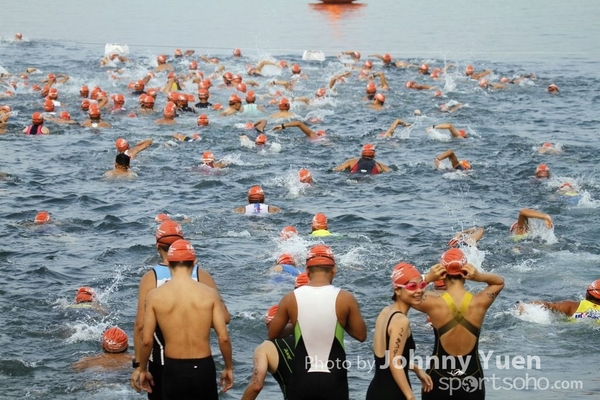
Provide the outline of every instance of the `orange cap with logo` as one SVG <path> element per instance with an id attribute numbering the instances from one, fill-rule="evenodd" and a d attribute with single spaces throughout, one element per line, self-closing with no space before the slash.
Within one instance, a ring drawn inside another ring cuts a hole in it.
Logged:
<path id="1" fill-rule="evenodd" d="M 128 337 L 126 333 L 121 329 L 117 327 L 113 327 L 106 330 L 103 335 L 102 340 L 102 346 L 105 351 L 109 353 L 118 353 L 126 351 L 128 348 Z"/>
<path id="2" fill-rule="evenodd" d="M 77 290 L 74 302 L 78 304 L 81 303 L 87 303 L 91 302 L 95 299 L 96 295 L 94 291 L 91 287 L 81 287 Z"/>
<path id="3" fill-rule="evenodd" d="M 326 215 L 322 213 L 318 213 L 314 215 L 314 216 L 311 223 L 311 228 L 313 231 L 316 230 L 324 230 L 328 228 L 328 221 Z"/>
<path id="4" fill-rule="evenodd" d="M 446 269 L 448 275 L 455 276 L 462 275 L 462 269 L 467 263 L 467 259 L 462 250 L 455 248 L 451 248 L 442 254 L 440 261 L 441 265 Z"/>
<path id="5" fill-rule="evenodd" d="M 405 262 L 401 262 L 396 265 L 393 270 L 391 277 L 392 281 L 392 285 L 395 290 L 399 285 L 403 285 L 407 284 L 410 280 L 422 277 L 421 275 L 414 265 Z"/>
<path id="6" fill-rule="evenodd" d="M 188 241 L 180 239 L 172 243 L 168 250 L 167 259 L 169 263 L 174 262 L 196 261 L 196 254 L 194 249 L 192 245 Z"/>
<path id="7" fill-rule="evenodd" d="M 167 220 L 162 222 L 157 229 L 155 234 L 156 242 L 162 245 L 170 245 L 178 240 L 183 239 L 183 232 L 180 225 L 176 222 L 171 220 Z"/>
<path id="8" fill-rule="evenodd" d="M 36 215 L 34 219 L 34 223 L 37 224 L 44 224 L 48 222 L 50 222 L 51 218 L 48 212 L 46 211 L 39 211 Z"/>
<path id="9" fill-rule="evenodd" d="M 335 259 L 332 251 L 330 247 L 325 245 L 317 245 L 310 248 L 306 256 L 306 268 L 309 268 L 317 266 L 324 267 L 335 267 Z"/>

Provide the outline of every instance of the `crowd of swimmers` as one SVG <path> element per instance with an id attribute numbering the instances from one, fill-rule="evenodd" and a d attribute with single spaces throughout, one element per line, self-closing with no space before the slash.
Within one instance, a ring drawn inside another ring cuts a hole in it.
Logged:
<path id="1" fill-rule="evenodd" d="M 51 73 L 33 84 L 38 71 L 34 66 L 18 74 L 4 74 L 0 80 L 9 89 L 0 95 L 0 133 L 52 134 L 48 124 L 75 124 L 92 129 L 109 129 L 112 125 L 102 116 L 152 118 L 157 125 L 176 125 L 178 116 L 197 113 L 196 128 L 209 127 L 211 119 L 239 115 L 249 118 L 247 128 L 256 132 L 254 141 L 243 135 L 254 147 L 268 147 L 267 125 L 273 132 L 297 128 L 310 140 L 321 140 L 327 132 L 316 128 L 320 121 L 303 121 L 290 109 L 291 102 L 309 105 L 335 93 L 337 86 L 352 78 L 365 82 L 365 106 L 378 111 L 387 106 L 385 92 L 394 84 L 384 72 L 394 67 L 415 71 L 415 78 L 404 83 L 406 90 L 430 91 L 433 97 L 443 95 L 439 83 L 456 65 L 450 64 L 431 69 L 429 65 L 394 59 L 390 54 L 371 54 L 364 63 L 358 51 L 343 51 L 339 56 L 346 70 L 330 78 L 313 95 L 286 97 L 299 81 L 310 79 L 299 64 L 290 65 L 284 60 L 263 60 L 256 65 L 247 64 L 246 77 L 228 71 L 226 61 L 177 49 L 170 60 L 166 55 L 158 55 L 155 67 L 127 86 L 131 93 L 106 93 L 102 88 L 83 85 L 79 91 L 81 123 L 71 118 L 78 111 L 59 101 L 60 88 L 69 84 L 69 75 Z M 415 398 L 409 376 L 411 370 L 421 382 L 422 399 L 484 399 L 486 386 L 471 387 L 463 384 L 467 379 L 484 377 L 477 352 L 480 333 L 486 313 L 505 285 L 502 276 L 483 272 L 467 260 L 463 247 L 475 247 L 483 235 L 483 228 L 474 227 L 453 235 L 438 263 L 424 272 L 407 262 L 399 262 L 390 270 L 391 302 L 379 312 L 374 328 L 372 346 L 376 369 L 365 398 L 375 400 Z M 163 215 L 154 237 L 160 261 L 140 278 L 133 336 L 133 356 L 128 355 L 128 336 L 120 327 L 109 327 L 102 336 L 103 355 L 87 358 L 75 364 L 78 369 L 98 364 L 107 367 L 132 362 L 131 386 L 137 391 L 146 390 L 150 399 L 218 398 L 217 379 L 223 392 L 234 386 L 232 346 L 227 327 L 232 318 L 212 276 L 200 267 L 193 244 L 185 240 L 181 224 Z M 344 332 L 360 342 L 367 340 L 367 327 L 354 294 L 332 285 L 338 268 L 332 247 L 319 243 L 309 248 L 302 267 L 291 253 L 280 254 L 272 271 L 293 276 L 295 287 L 264 315 L 268 337 L 254 352 L 252 375 L 241 399 L 254 399 L 260 394 L 268 372 L 278 381 L 285 399 L 349 399 L 348 372 L 345 366 Z M 408 315 L 410 308 L 426 314 L 434 332 L 434 355 L 438 357 L 472 357 L 464 369 L 450 369 L 432 364 L 423 369 L 409 360 L 416 347 Z M 587 286 L 585 300 L 553 302 L 542 300 L 532 302 L 576 320 L 600 319 L 600 279 Z M 363 146 L 359 156 L 344 161 L 332 170 L 360 176 L 391 172 L 390 167 L 376 160 L 376 147 L 370 142 Z M 114 169 L 104 174 L 108 178 L 136 179 L 129 162 L 155 142 L 149 138 L 131 146 L 125 138 L 117 138 Z M 512 85 L 538 80 L 534 73 L 491 80 L 492 70 L 476 71 L 471 64 L 465 68 L 464 77 L 484 90 L 507 90 Z M 31 125 L 14 130 L 10 124 L 13 107 L 22 91 L 40 94 L 40 101 L 31 115 Z M 280 208 L 266 203 L 263 187 L 256 185 L 248 189 L 247 203 L 232 211 L 247 215 L 265 215 L 281 212 Z M 532 219 L 542 220 L 548 230 L 554 226 L 551 216 L 533 209 L 522 209 L 509 231 L 520 240 L 532 232 Z M 108 68 L 112 79 L 118 80 L 134 61 L 123 54 L 111 53 L 100 59 L 100 68 Z M 435 168 L 467 172 L 472 166 L 450 149 L 434 157 Z M 75 305 L 102 311 L 92 287 L 82 287 L 76 292 Z M 313 218 L 311 237 L 324 241 L 331 235 L 325 213 L 317 213 Z M 447 131 L 453 140 L 467 140 L 468 132 L 447 122 L 430 126 L 426 131 Z M 210 342 L 211 330 L 215 331 L 224 366 L 218 375 L 212 356 Z M 217 160 L 213 151 L 205 150 L 201 159 L 203 168 L 225 168 L 229 163 Z M 210 101 L 211 91 L 228 94 L 227 107 Z M 171 136 L 174 141 L 196 141 L 201 135 L 178 132 Z M 392 137 L 397 127 L 412 125 L 396 118 L 382 137 Z M 314 184 L 309 169 L 298 170 L 298 180 L 303 184 Z M 551 143 L 543 143 L 538 152 L 557 155 L 562 150 Z M 547 164 L 539 165 L 534 175 L 540 180 L 551 176 Z M 51 224 L 50 214 L 43 210 L 35 217 L 34 224 Z M 462 108 L 462 103 L 441 104 L 440 111 L 450 113 Z M 480 291 L 471 294 L 464 285 L 468 281 L 485 285 Z M 282 241 L 298 234 L 292 226 L 282 229 Z M 443 384 L 452 378 L 460 382 L 452 394 Z M 264 72 L 267 67 L 278 70 L 277 80 Z M 559 189 L 570 195 L 577 190 L 570 184 Z M 547 93 L 559 94 L 558 86 L 549 83 Z M 242 60 L 242 51 L 236 48 L 230 58 Z M 215 71 L 205 76 L 201 64 Z M 156 104 L 165 100 L 163 110 L 154 110 Z M 267 110 L 275 105 L 279 109 L 268 116 Z M 134 98 L 135 106 L 124 108 Z"/>

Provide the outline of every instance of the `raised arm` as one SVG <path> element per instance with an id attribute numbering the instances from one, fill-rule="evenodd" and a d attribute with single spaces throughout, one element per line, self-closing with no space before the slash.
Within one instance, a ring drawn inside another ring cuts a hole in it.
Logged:
<path id="1" fill-rule="evenodd" d="M 389 86 L 386 78 L 384 73 L 381 71 L 375 74 L 374 75 L 378 76 L 380 79 L 380 88 L 383 90 L 389 90 Z"/>
<path id="2" fill-rule="evenodd" d="M 499 275 L 490 273 L 482 273 L 478 271 L 476 267 L 469 263 L 464 266 L 463 269 L 466 274 L 464 279 L 479 282 L 486 283 L 488 286 L 476 294 L 474 298 L 478 300 L 479 304 L 487 309 L 494 301 L 504 287 L 504 278 Z"/>
<path id="3" fill-rule="evenodd" d="M 151 145 L 152 145 L 153 141 L 152 139 L 147 139 L 136 144 L 130 151 L 130 157 L 133 158 L 140 152 L 146 149 Z"/>
<path id="4" fill-rule="evenodd" d="M 523 227 L 527 226 L 528 222 L 528 218 L 532 218 L 539 219 L 544 221 L 548 229 L 551 229 L 553 226 L 553 222 L 551 217 L 547 214 L 535 210 L 529 209 L 521 209 L 519 214 L 518 221 L 518 225 Z"/>
<path id="5" fill-rule="evenodd" d="M 388 130 L 381 136 L 386 137 L 392 137 L 398 125 L 401 125 L 405 127 L 410 126 L 411 126 L 411 124 L 405 122 L 400 119 L 396 119 L 390 126 Z"/>

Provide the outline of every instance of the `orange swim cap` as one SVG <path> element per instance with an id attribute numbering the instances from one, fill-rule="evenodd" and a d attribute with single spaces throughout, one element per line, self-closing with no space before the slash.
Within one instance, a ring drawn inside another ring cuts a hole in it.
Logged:
<path id="1" fill-rule="evenodd" d="M 587 289 L 587 293 L 589 293 L 589 294 L 597 299 L 600 299 L 600 279 L 598 280 L 596 280 L 589 285 Z"/>
<path id="2" fill-rule="evenodd" d="M 309 170 L 304 168 L 301 168 L 298 173 L 300 182 L 305 183 L 313 183 L 313 179 L 311 174 Z"/>
<path id="3" fill-rule="evenodd" d="M 462 129 L 459 129 L 458 132 L 461 137 L 466 138 L 467 136 L 466 130 Z"/>
<path id="4" fill-rule="evenodd" d="M 205 151 L 202 156 L 202 162 L 205 164 L 209 164 L 215 161 L 215 157 L 213 153 L 210 151 Z"/>
<path id="5" fill-rule="evenodd" d="M 372 94 L 376 93 L 376 86 L 374 82 L 369 82 L 366 87 L 366 93 L 368 94 Z"/>
<path id="6" fill-rule="evenodd" d="M 288 253 L 282 253 L 277 259 L 276 263 L 279 265 L 285 264 L 287 265 L 291 265 L 295 266 L 296 264 L 292 255 Z"/>
<path id="7" fill-rule="evenodd" d="M 174 262 L 196 261 L 196 254 L 194 249 L 192 245 L 186 240 L 180 239 L 173 242 L 169 248 L 167 256 L 169 263 Z"/>
<path id="8" fill-rule="evenodd" d="M 207 115 L 206 114 L 202 114 L 198 116 L 197 121 L 197 125 L 200 126 L 208 126 L 209 124 L 209 120 Z"/>
<path id="9" fill-rule="evenodd" d="M 429 67 L 428 64 L 425 63 L 423 64 L 419 67 L 419 71 L 425 73 L 429 71 Z"/>
<path id="10" fill-rule="evenodd" d="M 410 280 L 421 277 L 421 273 L 418 271 L 414 265 L 405 262 L 401 262 L 394 267 L 391 277 L 393 289 L 399 288 L 399 285 L 406 285 Z"/>
<path id="11" fill-rule="evenodd" d="M 281 239 L 283 240 L 291 238 L 292 236 L 296 236 L 298 233 L 295 227 L 291 226 L 287 226 L 283 228 L 280 234 Z"/>
<path id="12" fill-rule="evenodd" d="M 49 98 L 46 98 L 45 102 L 44 103 L 44 111 L 47 112 L 53 112 L 55 108 L 54 105 L 53 101 Z"/>
<path id="13" fill-rule="evenodd" d="M 246 93 L 247 87 L 245 83 L 241 82 L 236 86 L 236 88 L 237 90 L 243 93 Z"/>
<path id="14" fill-rule="evenodd" d="M 405 87 L 408 88 L 412 88 L 415 84 L 415 82 L 414 81 L 410 81 L 410 80 L 406 82 Z"/>
<path id="15" fill-rule="evenodd" d="M 455 276 L 462 275 L 462 268 L 467 264 L 467 260 L 464 254 L 461 249 L 455 248 L 451 248 L 442 254 L 440 261 L 441 265 L 446 269 L 448 275 Z"/>
<path id="16" fill-rule="evenodd" d="M 308 284 L 310 281 L 307 273 L 303 272 L 305 273 L 301 273 L 295 277 L 295 288 L 296 289 L 303 286 Z"/>
<path id="17" fill-rule="evenodd" d="M 363 68 L 368 69 L 372 69 L 373 64 L 372 63 L 370 60 L 368 60 L 364 62 L 363 67 Z"/>
<path id="18" fill-rule="evenodd" d="M 290 108 L 290 104 L 288 99 L 284 97 L 285 98 L 280 99 L 278 107 L 279 107 L 279 110 L 283 110 L 282 111 L 291 109 Z"/>
<path id="19" fill-rule="evenodd" d="M 434 285 L 437 290 L 446 290 L 447 288 L 447 287 L 444 280 L 442 279 L 434 282 Z"/>
<path id="20" fill-rule="evenodd" d="M 465 160 L 460 160 L 458 164 L 462 167 L 463 170 L 469 170 L 471 169 L 471 165 L 469 161 Z"/>
<path id="21" fill-rule="evenodd" d="M 258 145 L 262 145 L 266 144 L 267 140 L 267 136 L 264 134 L 259 134 L 255 140 L 255 144 Z"/>
<path id="22" fill-rule="evenodd" d="M 326 89 L 322 87 L 318 89 L 317 88 L 316 94 L 315 92 L 316 97 L 324 97 L 326 94 Z"/>
<path id="23" fill-rule="evenodd" d="M 301 72 L 301 66 L 300 68 L 299 64 L 293 64 L 291 69 L 293 74 L 300 74 Z"/>
<path id="24" fill-rule="evenodd" d="M 109 353 L 118 353 L 126 351 L 128 348 L 128 337 L 126 333 L 121 329 L 117 327 L 112 327 L 105 331 L 102 338 L 102 346 L 105 351 Z"/>
<path id="25" fill-rule="evenodd" d="M 246 101 L 249 102 L 254 102 L 256 100 L 256 96 L 254 91 L 248 91 L 246 94 Z"/>
<path id="26" fill-rule="evenodd" d="M 60 115 L 60 118 L 67 121 L 71 120 L 71 116 L 68 111 L 62 111 Z"/>
<path id="27" fill-rule="evenodd" d="M 312 220 L 311 227 L 312 231 L 317 230 L 324 230 L 328 228 L 328 221 L 326 215 L 322 213 L 318 213 L 316 214 L 315 214 Z"/>
<path id="28" fill-rule="evenodd" d="M 76 295 L 74 300 L 76 304 L 93 302 L 94 298 L 95 300 L 96 295 L 94 291 L 91 287 L 81 287 L 77 290 Z"/>
<path id="29" fill-rule="evenodd" d="M 229 103 L 241 103 L 242 101 L 240 97 L 237 94 L 233 93 L 235 94 L 231 94 L 229 98 Z"/>
<path id="30" fill-rule="evenodd" d="M 474 67 L 471 65 L 467 65 L 467 66 L 465 70 L 465 74 L 469 76 L 473 74 L 474 72 Z"/>
<path id="31" fill-rule="evenodd" d="M 46 211 L 39 211 L 36 215 L 34 219 L 34 223 L 37 224 L 44 224 L 50 222 L 51 219 L 49 213 Z"/>
<path id="32" fill-rule="evenodd" d="M 84 111 L 88 111 L 90 106 L 90 101 L 88 99 L 84 99 L 81 104 L 81 109 Z"/>
<path id="33" fill-rule="evenodd" d="M 264 319 L 266 324 L 268 325 L 272 321 L 278 310 L 278 305 L 273 305 L 268 309 Z"/>
<path id="34" fill-rule="evenodd" d="M 241 54 L 241 50 L 239 48 L 235 48 L 233 51 L 233 56 L 238 57 L 239 57 L 243 54 Z"/>
<path id="35" fill-rule="evenodd" d="M 38 125 L 43 123 L 44 122 L 44 118 L 42 114 L 38 112 L 36 112 L 32 114 L 32 123 Z"/>
<path id="36" fill-rule="evenodd" d="M 252 187 L 251 187 L 248 192 L 248 199 L 249 203 L 263 203 L 265 198 L 265 195 L 263 190 L 260 186 L 256 185 Z"/>
<path id="37" fill-rule="evenodd" d="M 48 93 L 48 96 L 49 98 L 54 100 L 58 98 L 58 89 L 55 88 L 51 88 Z"/>
<path id="38" fill-rule="evenodd" d="M 371 144 L 365 144 L 362 149 L 361 153 L 361 157 L 364 158 L 374 158 L 375 156 L 375 145 Z"/>
<path id="39" fill-rule="evenodd" d="M 176 222 L 171 220 L 166 220 L 160 224 L 156 231 L 155 236 L 157 244 L 164 245 L 170 245 L 176 241 L 183 239 L 183 232 L 180 225 Z"/>
<path id="40" fill-rule="evenodd" d="M 386 99 L 384 94 L 380 93 L 377 93 L 374 97 L 374 99 L 378 101 L 383 104 L 383 102 L 384 104 Z"/>
<path id="41" fill-rule="evenodd" d="M 124 152 L 128 149 L 130 148 L 129 144 L 126 139 L 122 138 L 118 138 L 115 143 L 115 145 L 119 153 L 123 153 Z"/>
<path id="42" fill-rule="evenodd" d="M 555 84 L 550 84 L 547 89 L 548 92 L 559 92 L 558 86 Z"/>
<path id="43" fill-rule="evenodd" d="M 157 61 L 159 64 L 166 63 L 167 59 L 166 55 L 162 55 L 162 54 L 158 56 L 157 57 Z"/>
<path id="44" fill-rule="evenodd" d="M 549 168 L 545 163 L 544 165 L 543 163 L 538 165 L 535 171 L 535 176 L 538 177 L 544 177 L 549 178 L 550 174 L 550 172 Z"/>
<path id="45" fill-rule="evenodd" d="M 325 245 L 317 245 L 310 248 L 306 256 L 306 268 L 309 268 L 317 266 L 324 267 L 335 267 L 335 261 L 333 253 L 330 247 Z"/>

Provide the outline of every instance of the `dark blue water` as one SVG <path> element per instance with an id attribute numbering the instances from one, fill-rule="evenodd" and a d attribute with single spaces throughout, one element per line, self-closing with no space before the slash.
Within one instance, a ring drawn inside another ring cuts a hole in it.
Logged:
<path id="1" fill-rule="evenodd" d="M 529 374 L 539 380 L 582 381 L 583 389 L 539 391 L 488 387 L 488 398 L 591 398 L 600 391 L 597 373 L 598 327 L 585 324 L 570 324 L 537 309 L 517 317 L 514 301 L 581 299 L 588 284 L 598 278 L 599 249 L 597 115 L 600 83 L 587 24 L 593 11 L 582 15 L 560 8 L 541 11 L 532 4 L 511 14 L 524 39 L 496 18 L 466 18 L 457 10 L 448 16 L 481 29 L 462 40 L 444 30 L 440 7 L 426 10 L 400 9 L 396 3 L 369 4 L 339 11 L 304 5 L 244 8 L 238 2 L 225 19 L 223 5 L 196 11 L 219 16 L 206 22 L 231 25 L 244 11 L 256 21 L 280 20 L 271 32 L 259 23 L 250 35 L 234 35 L 227 29 L 198 48 L 208 35 L 189 35 L 190 17 L 180 12 L 182 23 L 171 25 L 178 38 L 157 30 L 147 35 L 108 19 L 108 6 L 92 10 L 103 17 L 106 35 L 92 35 L 80 26 L 90 14 L 67 1 L 64 13 L 78 17 L 77 22 L 62 23 L 58 12 L 48 17 L 57 29 L 49 38 L 35 22 L 29 27 L 23 21 L 25 2 L 15 4 L 0 34 L 6 37 L 23 30 L 27 42 L 0 42 L 0 65 L 14 73 L 33 65 L 41 71 L 29 77 L 32 84 L 51 72 L 71 75 L 69 83 L 59 88 L 60 97 L 75 120 L 83 121 L 78 95 L 80 84 L 99 85 L 110 94 L 125 93 L 127 109 L 137 108 L 126 86 L 154 66 L 155 55 L 188 45 L 199 53 L 219 54 L 230 72 L 244 74 L 246 66 L 265 57 L 299 62 L 310 79 L 299 82 L 287 98 L 309 96 L 345 68 L 334 55 L 341 50 L 358 49 L 364 54 L 389 51 L 397 58 L 441 68 L 450 61 L 457 67 L 437 83 L 417 75 L 415 69 L 383 69 L 391 86 L 384 111 L 371 111 L 362 100 L 365 85 L 356 72 L 324 100 L 308 107 L 295 101 L 291 108 L 305 121 L 316 115 L 323 120 L 312 128 L 327 130 L 326 140 L 309 142 L 299 130 L 267 131 L 270 142 L 280 144 L 281 152 L 258 152 L 240 145 L 239 134 L 255 135 L 242 127 L 250 118 L 210 113 L 211 125 L 199 131 L 192 116 L 181 116 L 175 128 L 154 125 L 157 116 L 132 118 L 105 115 L 114 128 L 99 132 L 47 123 L 53 134 L 47 137 L 26 137 L 19 132 L 42 105 L 39 95 L 21 87 L 14 98 L 0 98 L 16 111 L 5 135 L 0 136 L 1 171 L 10 175 L 0 183 L 0 273 L 3 277 L 0 293 L 0 378 L 2 398 L 140 398 L 128 386 L 130 368 L 113 372 L 97 370 L 74 373 L 71 363 L 98 352 L 103 329 L 116 323 L 132 335 L 140 276 L 156 261 L 154 238 L 157 212 L 192 220 L 182 226 L 205 268 L 213 275 L 231 312 L 236 386 L 222 398 L 239 398 L 250 378 L 253 350 L 267 335 L 261 315 L 293 286 L 291 281 L 277 279 L 268 271 L 282 251 L 291 251 L 299 260 L 316 240 L 307 238 L 313 213 L 324 212 L 338 238 L 325 240 L 333 249 L 340 269 L 334 283 L 355 293 L 371 333 L 378 311 L 389 302 L 389 271 L 400 260 L 410 261 L 424 271 L 437 261 L 452 233 L 477 224 L 487 229 L 478 251 L 469 251 L 469 259 L 482 269 L 504 275 L 507 285 L 489 312 L 482 331 L 481 350 L 495 352 L 485 375 L 516 380 Z M 112 168 L 118 136 L 133 142 L 151 137 L 155 143 L 132 163 L 138 179 L 126 182 L 101 180 L 103 173 Z M 357 154 L 364 143 L 376 143 L 378 160 L 392 167 L 392 172 L 359 182 L 330 169 Z M 525 206 L 551 214 L 555 229 L 518 244 L 509 239 L 508 229 Z M 371 359 L 371 334 L 365 344 L 347 340 L 352 399 L 363 398 L 372 375 L 357 362 Z M 468 63 L 495 71 L 491 80 L 534 72 L 539 79 L 488 92 L 461 77 Z M 98 62 L 106 42 L 132 43 L 132 61 L 119 80 L 112 80 Z M 257 183 L 265 189 L 268 203 L 281 207 L 281 214 L 259 219 L 235 215 L 231 209 L 246 202 L 247 189 Z M 109 314 L 101 315 L 64 309 L 82 284 L 95 287 Z M 433 158 L 450 147 L 474 166 L 467 175 L 433 170 Z M 419 355 L 430 355 L 434 337 L 421 314 L 412 312 L 412 324 Z M 542 369 L 500 369 L 494 357 L 539 356 Z M 469 132 L 467 141 L 426 134 L 425 127 L 448 121 Z M 197 168 L 205 149 L 233 163 L 220 174 L 206 174 Z M 584 197 L 577 204 L 566 203 L 553 193 L 564 180 L 577 183 Z M 403 25 L 414 26 L 417 17 L 431 13 L 432 24 L 425 29 L 391 28 L 391 13 L 408 15 Z M 445 96 L 407 90 L 403 84 L 410 79 L 441 86 Z M 173 132 L 201 133 L 202 141 L 165 147 Z M 271 69 L 255 91 L 260 95 L 274 92 L 266 83 L 275 78 L 287 79 L 290 73 Z M 302 49 L 327 49 L 326 62 L 301 62 Z M 278 233 L 284 225 L 296 225 L 303 238 L 281 244 Z M 378 137 L 398 117 L 414 126 L 399 129 L 391 140 Z M 30 223 L 41 208 L 50 211 L 55 224 L 36 228 Z M 553 177 L 545 183 L 533 180 L 533 171 L 541 162 L 549 164 Z M 302 166 L 310 169 L 316 182 L 310 188 L 298 184 L 295 174 Z M 539 155 L 536 150 L 545 140 L 562 145 L 561 155 Z M 261 398 L 281 398 L 274 380 L 269 376 Z M 452 101 L 466 105 L 453 114 L 440 113 L 438 105 Z M 211 101 L 226 104 L 231 91 L 211 89 Z M 241 60 L 230 59 L 229 50 L 238 45 L 247 56 Z M 544 22 L 559 11 L 564 18 L 551 29 Z M 547 95 L 548 83 L 559 84 L 560 95 Z M 385 35 L 369 30 L 378 20 Z M 160 75 L 149 86 L 158 87 L 165 83 Z M 149 18 L 161 9 L 156 7 L 141 16 Z M 184 71 L 188 64 L 175 62 L 178 71 Z M 161 109 L 166 100 L 160 96 L 155 109 Z M 215 67 L 200 64 L 206 75 Z M 507 12 L 499 6 L 488 14 Z"/>

